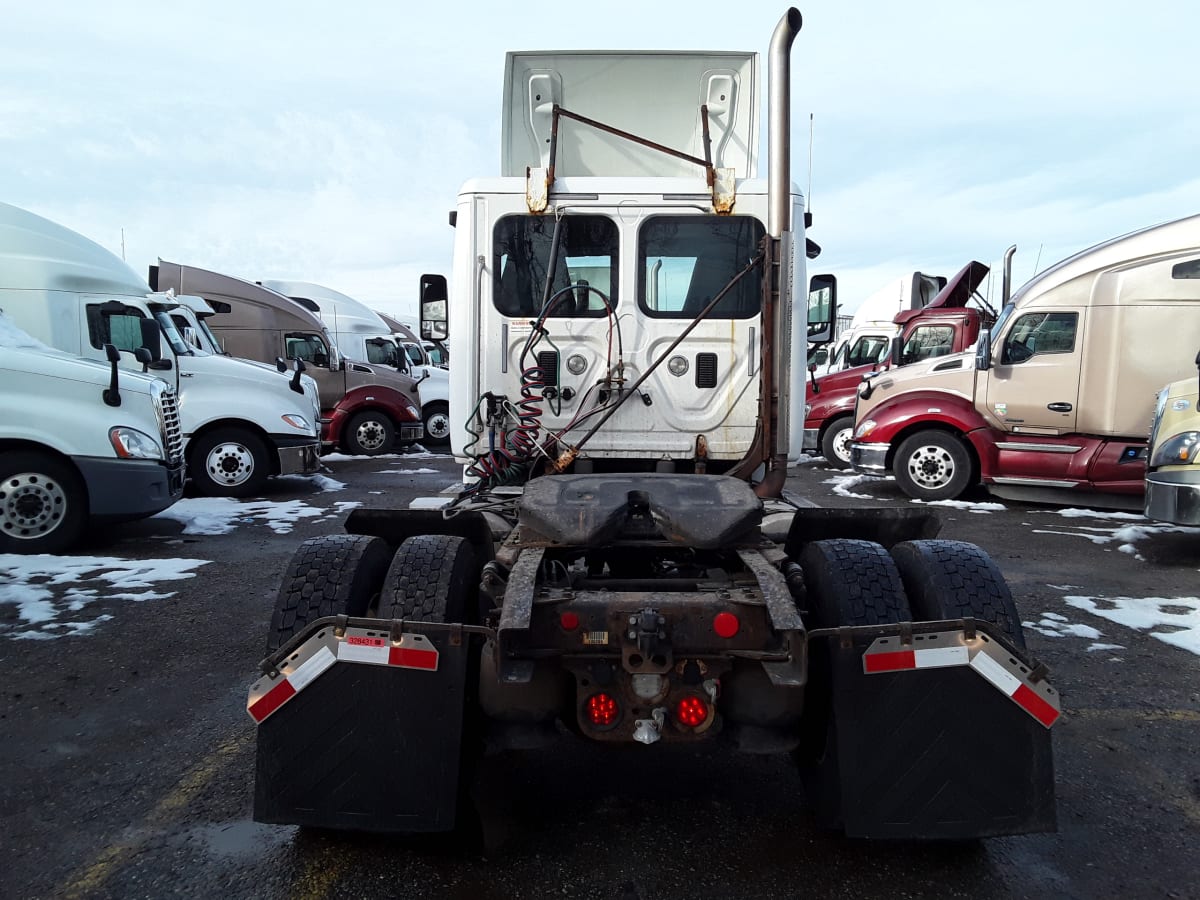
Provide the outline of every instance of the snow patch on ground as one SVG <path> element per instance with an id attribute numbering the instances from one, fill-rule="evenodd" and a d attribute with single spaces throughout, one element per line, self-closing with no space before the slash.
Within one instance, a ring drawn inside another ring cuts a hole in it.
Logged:
<path id="1" fill-rule="evenodd" d="M 382 470 L 377 474 L 398 474 L 407 475 L 430 474 L 440 474 L 439 470 L 427 468 L 420 468 L 416 469 L 392 469 Z"/>
<path id="2" fill-rule="evenodd" d="M 298 520 L 322 516 L 326 510 L 310 506 L 301 500 L 279 501 L 253 500 L 237 500 L 230 498 L 185 498 L 154 517 L 182 522 L 184 534 L 216 535 L 229 533 L 239 525 L 259 521 L 266 524 L 279 534 L 289 534 Z"/>
<path id="3" fill-rule="evenodd" d="M 194 559 L 129 560 L 111 557 L 0 554 L 0 634 L 11 638 L 41 640 L 90 633 L 96 625 L 112 618 L 109 614 L 58 622 L 63 613 L 82 613 L 89 604 L 101 599 L 143 602 L 173 597 L 175 593 L 152 590 L 158 582 L 175 581 L 196 577 L 194 570 L 210 561 Z M 16 622 L 3 608 L 14 607 Z M 72 585 L 60 594 L 53 589 L 65 585 Z M 80 586 L 88 582 L 100 582 L 98 587 Z"/>
<path id="4" fill-rule="evenodd" d="M 1033 630 L 1048 637 L 1060 637 L 1069 636 L 1083 638 L 1094 641 L 1102 637 L 1102 632 L 1088 625 L 1071 623 L 1063 617 L 1052 613 L 1044 613 L 1039 621 L 1035 622 L 1030 621 L 1022 622 L 1023 627 Z"/>
<path id="5" fill-rule="evenodd" d="M 1071 525 L 1075 530 L 1064 530 L 1031 528 L 1032 533 L 1082 537 L 1097 545 L 1117 543 L 1117 551 L 1133 555 L 1137 560 L 1145 561 L 1135 543 L 1160 534 L 1179 533 L 1200 535 L 1200 528 L 1167 524 L 1148 524 L 1103 526 Z M 1063 510 L 1047 511 L 1047 514 L 1072 519 L 1088 518 L 1147 522 L 1141 515 L 1123 512 L 1103 512 L 1072 508 Z"/>
<path id="6" fill-rule="evenodd" d="M 974 502 L 950 499 L 935 501 L 925 501 L 913 498 L 912 503 L 924 505 L 946 507 L 963 510 L 967 510 L 973 513 L 988 514 L 992 512 L 1006 510 L 1006 506 L 997 502 Z"/>
<path id="7" fill-rule="evenodd" d="M 823 455 L 811 455 L 802 453 L 793 458 L 789 459 L 788 463 L 789 467 L 807 465 L 825 461 Z"/>
<path id="8" fill-rule="evenodd" d="M 282 485 L 295 490 L 303 490 L 309 487 L 313 487 L 322 492 L 340 491 L 345 489 L 346 484 L 321 474 L 315 474 L 310 476 L 297 475 L 279 476 L 274 479 L 275 484 Z"/>
<path id="9" fill-rule="evenodd" d="M 1081 518 L 1127 520 L 1145 520 L 1144 516 L 1136 513 L 1109 511 L 1103 512 L 1089 509 L 1077 508 L 1068 508 L 1054 511 L 1055 514 L 1065 518 Z"/>
<path id="10" fill-rule="evenodd" d="M 833 493 L 846 498 L 863 499 L 877 499 L 870 495 L 851 492 L 852 488 L 877 482 L 884 479 L 878 476 L 860 474 L 839 475 L 827 480 L 822 483 L 833 486 Z"/>
<path id="11" fill-rule="evenodd" d="M 1155 597 L 1139 598 L 1068 595 L 1063 598 L 1069 605 L 1126 627 L 1148 632 L 1155 639 L 1200 655 L 1200 597 L 1181 597 L 1169 598 Z"/>

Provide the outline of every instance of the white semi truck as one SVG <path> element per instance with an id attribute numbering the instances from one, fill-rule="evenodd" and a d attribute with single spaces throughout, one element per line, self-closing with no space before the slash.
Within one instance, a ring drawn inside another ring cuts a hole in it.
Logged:
<path id="1" fill-rule="evenodd" d="M 184 480 L 182 435 L 175 392 L 158 378 L 118 369 L 116 348 L 106 347 L 106 365 L 56 351 L 25 333 L 0 311 L 0 553 L 57 553 L 71 548 L 89 526 L 144 518 L 171 506 L 182 495 Z"/>
<path id="2" fill-rule="evenodd" d="M 782 485 L 802 392 L 791 390 L 805 333 L 832 330 L 832 284 L 812 285 L 828 316 L 822 321 L 792 313 L 806 280 L 803 200 L 789 179 L 789 56 L 801 14 L 790 8 L 773 33 L 770 52 L 770 178 L 756 181 L 758 57 L 752 53 L 510 53 L 506 60 L 503 177 L 469 181 L 458 197 L 453 296 L 442 279 L 422 278 L 422 333 L 451 342 L 451 441 L 472 482 L 442 510 L 356 509 L 341 534 L 302 543 L 283 577 L 261 677 L 250 689 L 246 708 L 257 725 L 255 818 L 265 822 L 397 832 L 447 831 L 469 818 L 473 763 L 480 746 L 524 748 L 561 741 L 562 730 L 609 747 L 712 746 L 724 741 L 748 753 L 792 753 L 819 822 L 865 837 L 962 838 L 1053 829 L 1054 783 L 1049 728 L 1059 716 L 1059 698 L 1024 646 L 1019 616 L 997 566 L 975 545 L 930 539 L 938 524 L 931 510 L 830 510 L 790 503 Z M 763 524 L 767 509 L 786 512 L 781 532 Z"/>
<path id="3" fill-rule="evenodd" d="M 199 350 L 183 340 L 170 314 L 180 307 L 172 295 L 156 293 L 124 263 L 98 244 L 49 220 L 7 204 L 0 204 L 0 305 L 15 324 L 53 348 L 88 358 L 104 360 L 106 343 L 125 353 L 121 365 L 152 370 L 177 390 L 188 475 L 196 489 L 203 494 L 244 497 L 258 492 L 272 474 L 314 474 L 319 467 L 319 399 L 313 382 L 285 378 L 251 364 Z M 134 361 L 133 354 L 141 347 L 152 357 L 146 362 Z"/>

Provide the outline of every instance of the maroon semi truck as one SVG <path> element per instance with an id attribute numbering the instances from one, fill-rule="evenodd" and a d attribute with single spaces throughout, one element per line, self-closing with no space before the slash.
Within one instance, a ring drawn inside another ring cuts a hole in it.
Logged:
<path id="1" fill-rule="evenodd" d="M 893 341 L 891 355 L 879 361 L 835 372 L 810 380 L 807 392 L 802 450 L 806 453 L 821 453 L 832 468 L 850 467 L 850 441 L 854 428 L 855 401 L 864 374 L 883 366 L 901 366 L 933 357 L 962 352 L 974 346 L 982 327 L 989 327 L 995 316 L 989 311 L 967 306 L 990 269 L 982 263 L 973 260 L 962 268 L 926 306 L 920 309 L 903 310 L 894 317 L 899 341 Z"/>

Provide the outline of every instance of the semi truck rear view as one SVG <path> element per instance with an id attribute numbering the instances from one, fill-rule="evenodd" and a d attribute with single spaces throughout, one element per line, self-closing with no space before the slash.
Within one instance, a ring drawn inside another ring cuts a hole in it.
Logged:
<path id="1" fill-rule="evenodd" d="M 789 179 L 790 51 L 802 19 L 793 8 L 779 21 L 770 45 L 770 178 L 756 179 L 758 55 L 751 53 L 509 53 L 506 62 L 503 175 L 464 184 L 456 211 L 454 293 L 438 278 L 422 279 L 422 336 L 451 342 L 451 448 L 464 467 L 466 487 L 442 510 L 354 510 L 343 534 L 306 541 L 284 573 L 260 678 L 251 686 L 246 709 L 257 725 L 255 819 L 266 822 L 403 833 L 449 831 L 471 816 L 468 789 L 482 744 L 514 748 L 553 744 L 563 728 L 592 742 L 653 754 L 663 744 L 732 745 L 745 752 L 792 754 L 819 823 L 863 837 L 962 838 L 1054 829 L 1055 819 L 1050 727 L 1059 716 L 1059 697 L 1027 650 L 1009 590 L 995 564 L 975 545 L 935 539 L 937 520 L 927 510 L 827 510 L 797 506 L 783 492 L 788 451 L 799 442 L 802 363 L 806 335 L 832 332 L 832 282 L 815 279 L 823 316 L 792 308 L 806 281 L 805 205 Z M 762 528 L 767 510 L 791 516 L 783 533 Z M 653 109 L 643 99 L 646 83 L 657 85 Z"/>

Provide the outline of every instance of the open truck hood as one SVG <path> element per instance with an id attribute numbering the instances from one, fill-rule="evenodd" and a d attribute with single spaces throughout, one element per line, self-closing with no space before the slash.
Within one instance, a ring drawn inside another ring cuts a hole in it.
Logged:
<path id="1" fill-rule="evenodd" d="M 902 310 L 893 318 L 894 323 L 902 326 L 926 310 L 941 308 L 945 309 L 965 307 L 990 270 L 988 266 L 977 261 L 971 261 L 954 276 L 923 309 Z"/>

